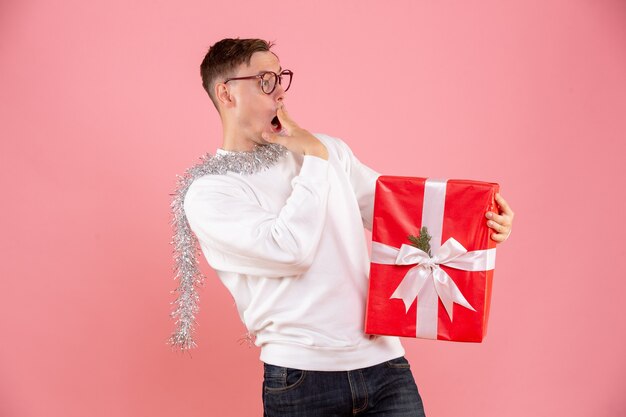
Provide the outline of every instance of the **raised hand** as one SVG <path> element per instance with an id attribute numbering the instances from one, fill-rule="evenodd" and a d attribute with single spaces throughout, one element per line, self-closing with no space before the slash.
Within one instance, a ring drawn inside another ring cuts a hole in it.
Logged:
<path id="1" fill-rule="evenodd" d="M 270 143 L 276 143 L 284 146 L 291 151 L 299 154 L 316 156 L 324 159 L 328 159 L 328 153 L 325 145 L 318 139 L 308 131 L 300 127 L 291 119 L 283 104 L 276 113 L 282 127 L 281 133 L 270 133 L 264 132 L 262 136 L 264 140 Z"/>

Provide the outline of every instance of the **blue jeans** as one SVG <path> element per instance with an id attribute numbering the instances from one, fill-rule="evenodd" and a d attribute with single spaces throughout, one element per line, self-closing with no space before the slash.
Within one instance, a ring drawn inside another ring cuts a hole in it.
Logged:
<path id="1" fill-rule="evenodd" d="M 348 371 L 307 371 L 264 364 L 263 400 L 264 416 L 269 417 L 333 417 L 374 416 L 397 417 L 421 417 L 425 416 L 422 402 L 408 362 L 403 356 L 371 367 Z"/>

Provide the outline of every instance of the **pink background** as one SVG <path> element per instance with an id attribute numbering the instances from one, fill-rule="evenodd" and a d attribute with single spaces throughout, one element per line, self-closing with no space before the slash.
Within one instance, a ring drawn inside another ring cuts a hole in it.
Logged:
<path id="1" fill-rule="evenodd" d="M 164 344 L 172 329 L 169 314 L 173 291 L 169 202 L 177 174 L 220 144 L 220 122 L 201 86 L 198 68 L 207 46 L 225 36 L 258 37 L 274 40 L 283 65 L 296 73 L 288 98 L 290 113 L 304 128 L 344 138 L 363 162 L 386 174 L 464 178 L 499 182 L 516 215 L 513 236 L 499 248 L 489 333 L 483 344 L 463 344 L 406 339 L 404 343 L 429 416 L 618 416 L 626 414 L 626 363 L 624 250 L 626 101 L 626 3 L 622 1 L 543 0 L 525 1 L 394 1 L 240 2 L 76 1 L 59 2 L 4 0 L 0 4 L 0 153 L 2 204 L 0 254 L 0 415 L 4 417 L 205 416 L 252 416 L 261 414 L 261 370 L 257 349 L 237 343 L 244 333 L 231 299 L 212 272 L 201 295 L 197 350 L 191 356 L 174 353 Z"/>

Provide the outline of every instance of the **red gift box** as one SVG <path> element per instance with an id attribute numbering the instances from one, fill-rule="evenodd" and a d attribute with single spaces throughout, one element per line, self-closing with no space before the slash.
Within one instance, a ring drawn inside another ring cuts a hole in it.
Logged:
<path id="1" fill-rule="evenodd" d="M 376 186 L 372 240 L 372 254 L 365 326 L 365 333 L 481 343 L 486 333 L 495 260 L 495 241 L 489 238 L 493 230 L 486 226 L 485 212 L 490 211 L 497 212 L 495 196 L 499 189 L 498 184 L 466 180 L 442 180 L 408 177 L 380 176 Z M 408 235 L 418 236 L 424 226 L 430 236 L 430 254 L 412 245 Z"/>

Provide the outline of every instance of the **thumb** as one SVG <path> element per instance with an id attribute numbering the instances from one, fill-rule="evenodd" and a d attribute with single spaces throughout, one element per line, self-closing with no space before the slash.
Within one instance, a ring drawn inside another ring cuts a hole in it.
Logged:
<path id="1" fill-rule="evenodd" d="M 277 134 L 273 133 L 263 132 L 262 133 L 261 135 L 263 139 L 269 143 L 280 143 L 281 141 L 281 136 Z"/>

